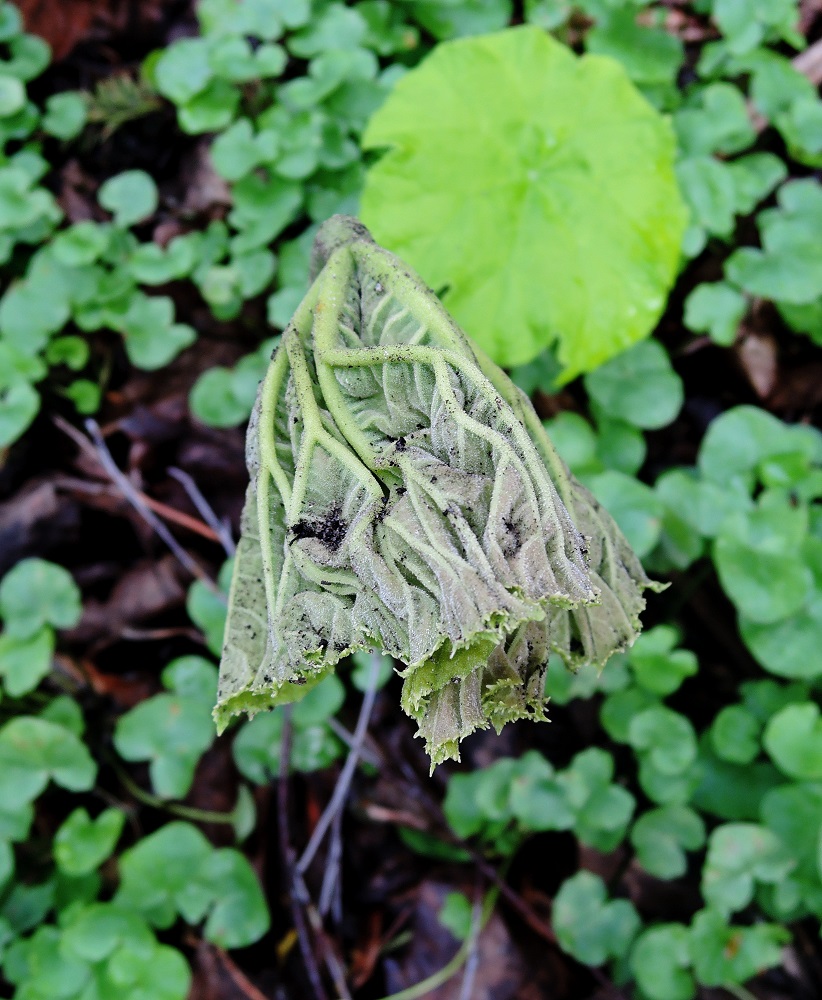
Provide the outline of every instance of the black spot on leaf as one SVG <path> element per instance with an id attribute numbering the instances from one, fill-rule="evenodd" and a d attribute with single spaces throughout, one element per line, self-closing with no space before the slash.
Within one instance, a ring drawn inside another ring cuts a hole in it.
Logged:
<path id="1" fill-rule="evenodd" d="M 322 542 L 330 551 L 336 551 L 342 543 L 347 529 L 347 525 L 342 516 L 342 510 L 340 506 L 334 506 L 323 517 L 315 519 L 304 518 L 297 522 L 289 529 L 292 541 L 296 541 L 307 538 L 315 538 Z"/>

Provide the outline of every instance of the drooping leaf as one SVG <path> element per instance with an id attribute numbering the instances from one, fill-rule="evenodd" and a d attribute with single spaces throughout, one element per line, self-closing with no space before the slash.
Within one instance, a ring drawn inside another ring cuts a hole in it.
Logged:
<path id="1" fill-rule="evenodd" d="M 248 432 L 247 459 L 251 478 L 236 557 L 215 717 L 222 727 L 232 715 L 299 699 L 351 651 L 375 645 L 405 665 L 402 707 L 417 720 L 434 762 L 456 755 L 459 740 L 477 728 L 525 717 L 542 718 L 544 666 L 552 650 L 572 664 L 603 661 L 635 639 L 648 577 L 610 517 L 565 470 L 528 401 L 495 366 L 476 351 L 429 290 L 392 255 L 375 245 L 357 221 L 338 216 L 321 229 L 315 248 L 317 279 L 286 330 L 262 386 Z"/>

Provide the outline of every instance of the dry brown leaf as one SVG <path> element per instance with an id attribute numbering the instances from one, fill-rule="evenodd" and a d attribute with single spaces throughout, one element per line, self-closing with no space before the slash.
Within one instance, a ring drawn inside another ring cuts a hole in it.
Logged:
<path id="1" fill-rule="evenodd" d="M 43 38 L 51 47 L 55 62 L 69 55 L 76 45 L 91 38 L 98 39 L 120 34 L 131 33 L 140 28 L 160 20 L 164 7 L 169 6 L 170 0 L 18 0 L 18 5 L 22 13 L 26 30 Z"/>
<path id="2" fill-rule="evenodd" d="M 105 0 L 32 0 L 20 0 L 19 4 L 24 20 L 26 30 L 43 38 L 51 47 L 55 61 L 65 58 L 77 44 L 88 36 L 100 8 L 109 6 Z"/>

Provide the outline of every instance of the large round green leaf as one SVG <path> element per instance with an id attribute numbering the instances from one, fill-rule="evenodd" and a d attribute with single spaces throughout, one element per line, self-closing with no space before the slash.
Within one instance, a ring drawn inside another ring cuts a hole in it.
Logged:
<path id="1" fill-rule="evenodd" d="M 639 94 L 620 65 L 606 56 L 577 56 L 534 26 L 439 45 L 421 66 L 404 76 L 368 125 L 362 142 L 368 149 L 389 148 L 369 173 L 362 201 L 362 216 L 377 240 L 402 256 L 436 289 L 449 288 L 443 300 L 457 320 L 500 365 L 518 365 L 533 359 L 546 345 L 558 340 L 565 380 L 594 367 L 647 335 L 658 319 L 676 270 L 686 213 L 673 173 L 674 137 L 668 124 Z"/>

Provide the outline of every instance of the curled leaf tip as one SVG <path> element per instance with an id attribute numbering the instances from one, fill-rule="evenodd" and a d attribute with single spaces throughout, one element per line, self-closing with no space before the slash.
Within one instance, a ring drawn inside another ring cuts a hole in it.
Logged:
<path id="1" fill-rule="evenodd" d="M 648 577 L 611 518 L 565 469 L 527 398 L 469 342 L 428 288 L 393 255 L 376 245 L 357 220 L 336 216 L 320 229 L 313 256 L 321 270 L 282 337 L 259 392 L 247 437 L 248 488 L 230 598 L 215 719 L 223 727 L 231 716 L 297 700 L 354 650 L 377 646 L 402 664 L 402 708 L 417 721 L 433 765 L 458 755 L 459 742 L 473 731 L 521 718 L 544 718 L 543 678 L 548 656 L 556 651 L 571 667 L 604 660 L 636 638 Z"/>
<path id="2" fill-rule="evenodd" d="M 318 231 L 313 244 L 310 262 L 310 277 L 313 282 L 334 252 L 349 243 L 359 240 L 371 241 L 370 233 L 360 221 L 352 217 L 338 214 L 331 217 L 322 225 Z"/>

